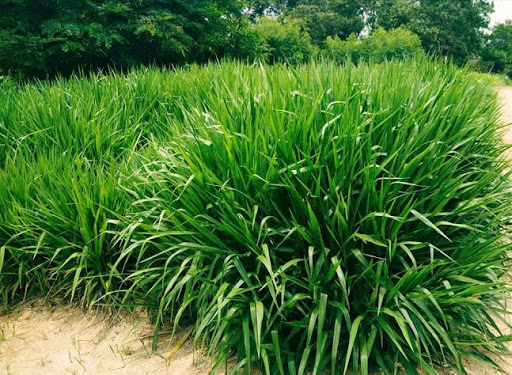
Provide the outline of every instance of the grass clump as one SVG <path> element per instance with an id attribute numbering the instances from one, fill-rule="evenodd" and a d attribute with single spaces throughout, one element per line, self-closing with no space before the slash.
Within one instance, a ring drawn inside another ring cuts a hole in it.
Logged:
<path id="1" fill-rule="evenodd" d="M 225 63 L 174 71 L 142 70 L 123 76 L 100 76 L 3 90 L 0 117 L 3 160 L 0 175 L 0 291 L 6 301 L 28 293 L 64 295 L 84 303 L 117 306 L 144 305 L 154 313 L 157 329 L 162 322 L 193 326 L 196 342 L 206 345 L 219 362 L 236 355 L 236 370 L 259 366 L 267 374 L 341 373 L 350 369 L 364 374 L 379 368 L 391 374 L 400 364 L 409 374 L 421 369 L 435 373 L 435 364 L 446 363 L 463 372 L 463 356 L 475 357 L 494 365 L 487 352 L 506 350 L 497 322 L 502 318 L 508 285 L 504 279 L 509 267 L 507 232 L 512 205 L 507 165 L 503 153 L 495 94 L 465 71 L 419 58 L 403 62 L 341 67 L 329 63 L 313 64 L 293 69 Z"/>

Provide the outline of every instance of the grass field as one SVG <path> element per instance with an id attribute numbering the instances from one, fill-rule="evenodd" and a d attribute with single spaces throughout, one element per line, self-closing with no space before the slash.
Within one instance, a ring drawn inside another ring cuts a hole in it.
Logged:
<path id="1" fill-rule="evenodd" d="M 196 343 L 207 347 L 220 366 L 228 357 L 235 357 L 235 371 L 245 372 L 257 367 L 267 374 L 341 373 L 348 370 L 365 374 L 379 368 L 391 374 L 400 366 L 409 374 L 421 369 L 434 374 L 436 364 L 448 363 L 463 373 L 463 357 L 474 357 L 493 365 L 489 352 L 506 350 L 497 323 L 505 314 L 504 298 L 508 298 L 509 242 L 512 195 L 494 91 L 467 71 L 421 59 L 355 67 L 321 63 L 294 68 L 227 63 L 188 67 L 177 71 L 139 70 L 123 75 L 81 77 L 16 87 L 6 82 L 0 88 L 0 292 L 6 306 L 31 295 L 65 298 L 86 306 L 147 307 L 156 324 L 155 343 L 161 324 L 192 328 Z"/>

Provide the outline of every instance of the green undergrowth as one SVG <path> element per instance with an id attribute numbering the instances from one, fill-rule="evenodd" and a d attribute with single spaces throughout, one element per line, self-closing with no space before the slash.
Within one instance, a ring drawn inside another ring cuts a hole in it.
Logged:
<path id="1" fill-rule="evenodd" d="M 501 328 L 509 285 L 504 277 L 509 270 L 511 193 L 494 92 L 468 71 L 420 58 L 399 62 L 338 66 L 333 63 L 317 63 L 298 67 L 247 65 L 229 62 L 175 70 L 142 69 L 123 75 L 101 75 L 29 84 L 21 87 L 5 83 L 0 87 L 0 292 L 6 305 L 32 295 L 66 298 L 86 306 L 147 307 L 155 320 L 156 338 L 161 324 L 194 327 L 195 340 L 217 358 L 217 365 L 234 356 L 236 373 L 258 367 L 266 374 L 368 373 L 375 370 L 435 373 L 435 366 L 446 362 L 462 373 L 466 356 L 495 365 L 488 353 L 506 350 Z"/>
<path id="2" fill-rule="evenodd" d="M 512 86 L 512 80 L 506 75 L 502 74 L 490 73 L 472 72 L 473 77 L 481 83 L 483 84 L 487 84 L 494 87 L 503 87 Z"/>

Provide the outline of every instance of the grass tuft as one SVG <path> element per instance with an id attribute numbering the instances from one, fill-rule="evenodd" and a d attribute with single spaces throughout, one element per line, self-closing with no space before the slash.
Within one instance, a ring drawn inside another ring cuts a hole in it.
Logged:
<path id="1" fill-rule="evenodd" d="M 447 363 L 463 373 L 463 357 L 474 357 L 495 366 L 488 352 L 506 351 L 501 327 L 509 285 L 504 277 L 509 271 L 511 191 L 494 92 L 467 71 L 419 58 L 402 62 L 342 67 L 326 62 L 293 68 L 226 63 L 168 71 L 147 68 L 124 75 L 81 77 L 20 87 L 0 87 L 0 290 L 6 304 L 29 293 L 64 297 L 84 303 L 122 307 L 145 306 L 154 314 L 156 327 L 169 322 L 175 327 L 192 326 L 196 343 L 205 345 L 220 364 L 235 355 L 236 369 L 245 372 L 257 367 L 267 374 L 343 373 L 349 370 L 366 374 L 377 369 L 393 374 L 400 365 L 408 374 L 420 369 L 434 374 L 437 364 Z"/>

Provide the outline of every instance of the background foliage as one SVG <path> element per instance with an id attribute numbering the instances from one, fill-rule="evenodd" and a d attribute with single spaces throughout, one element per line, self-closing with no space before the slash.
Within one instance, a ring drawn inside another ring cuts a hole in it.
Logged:
<path id="1" fill-rule="evenodd" d="M 250 61 L 284 62 L 292 64 L 306 62 L 324 50 L 330 55 L 345 41 L 345 49 L 358 38 L 395 29 L 408 30 L 418 36 L 422 47 L 428 53 L 452 57 L 459 65 L 480 58 L 479 69 L 509 73 L 510 46 L 506 24 L 497 28 L 489 39 L 483 30 L 488 24 L 492 4 L 490 0 L 233 0 L 77 0 L 64 2 L 56 0 L 2 0 L 0 15 L 0 74 L 44 77 L 58 73 L 68 75 L 79 68 L 86 70 L 127 67 L 150 64 L 163 65 L 180 65 L 229 57 Z M 403 51 L 411 49 L 411 38 L 399 39 L 404 36 L 403 31 L 386 35 L 399 38 L 385 43 L 397 45 L 404 42 Z M 367 56 L 373 49 L 367 48 L 361 55 Z M 398 56 L 404 53 L 391 52 L 390 56 Z M 362 41 L 361 45 L 368 45 L 369 41 Z"/>
<path id="2" fill-rule="evenodd" d="M 236 0 L 166 0 L 89 0 L 69 1 L 47 0 L 3 0 L 0 15 L 0 67 L 4 72 L 11 71 L 32 75 L 60 72 L 66 74 L 81 66 L 85 68 L 113 66 L 123 67 L 139 64 L 181 64 L 187 62 L 203 62 L 220 55 L 230 48 L 230 34 L 237 28 L 242 3 Z"/>
<path id="3" fill-rule="evenodd" d="M 451 56 L 457 63 L 463 63 L 480 54 L 483 47 L 483 29 L 488 26 L 489 19 L 488 15 L 492 10 L 492 2 L 487 0 L 377 0 L 372 20 L 372 24 L 388 29 L 399 27 L 407 28 L 419 36 L 426 51 L 433 54 Z"/>
<path id="4" fill-rule="evenodd" d="M 261 36 L 262 42 L 261 49 L 263 52 L 260 56 L 262 60 L 270 63 L 285 62 L 292 64 L 297 64 L 302 62 L 306 62 L 316 54 L 316 48 L 312 43 L 310 35 L 303 29 L 300 20 L 292 18 L 282 21 L 266 17 L 262 17 L 259 21 L 252 29 Z"/>
<path id="5" fill-rule="evenodd" d="M 353 34 L 346 40 L 328 37 L 326 41 L 326 48 L 327 56 L 331 56 L 338 61 L 344 61 L 348 59 L 356 63 L 362 59 L 367 61 L 380 62 L 390 59 L 409 57 L 422 52 L 421 41 L 417 35 L 405 29 L 399 28 L 387 31 L 382 28 L 378 28 L 374 33 L 367 37 L 356 38 Z"/>
<path id="6" fill-rule="evenodd" d="M 505 74 L 512 78 L 512 21 L 510 20 L 494 27 L 491 34 L 487 36 L 485 48 L 483 54 L 482 53 L 481 68 L 484 70 Z"/>

